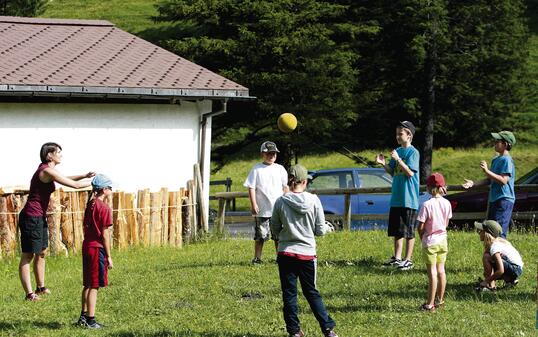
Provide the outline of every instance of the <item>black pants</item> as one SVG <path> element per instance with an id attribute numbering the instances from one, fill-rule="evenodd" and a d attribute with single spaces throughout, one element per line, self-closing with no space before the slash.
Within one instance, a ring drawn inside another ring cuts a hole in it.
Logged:
<path id="1" fill-rule="evenodd" d="M 284 304 L 283 311 L 287 332 L 291 334 L 296 333 L 300 330 L 300 324 L 298 316 L 297 291 L 297 278 L 299 278 L 303 294 L 306 298 L 314 314 L 320 325 L 322 331 L 333 329 L 336 325 L 333 319 L 328 315 L 321 296 L 316 288 L 316 260 L 306 261 L 287 256 L 279 255 L 277 259 L 282 290 L 283 302 Z"/>

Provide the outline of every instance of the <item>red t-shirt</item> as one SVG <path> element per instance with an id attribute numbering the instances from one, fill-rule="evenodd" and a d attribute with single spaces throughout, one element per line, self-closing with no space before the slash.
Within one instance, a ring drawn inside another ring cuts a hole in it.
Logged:
<path id="1" fill-rule="evenodd" d="M 48 167 L 48 163 L 41 163 L 31 179 L 30 188 L 28 198 L 24 208 L 24 212 L 27 216 L 34 217 L 42 217 L 46 216 L 46 214 L 50 198 L 51 193 L 55 192 L 55 186 L 54 182 L 44 183 L 39 179 L 39 175 L 42 171 Z"/>
<path id="2" fill-rule="evenodd" d="M 104 230 L 112 225 L 112 210 L 106 203 L 99 199 L 95 199 L 85 210 L 84 221 L 84 236 L 83 247 L 103 247 L 103 236 Z"/>

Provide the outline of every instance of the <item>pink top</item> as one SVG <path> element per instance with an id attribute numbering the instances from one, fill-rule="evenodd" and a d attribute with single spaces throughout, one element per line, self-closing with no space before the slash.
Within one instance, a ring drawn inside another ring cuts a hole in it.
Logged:
<path id="1" fill-rule="evenodd" d="M 420 223 L 424 223 L 424 234 L 422 238 L 422 247 L 428 247 L 440 243 L 447 239 L 447 232 L 446 230 L 449 220 L 452 216 L 452 209 L 449 201 L 442 197 L 433 197 L 425 202 L 421 208 L 417 217 L 417 219 Z"/>
<path id="2" fill-rule="evenodd" d="M 43 183 L 39 178 L 39 173 L 48 167 L 48 163 L 41 163 L 31 179 L 30 188 L 28 198 L 25 206 L 24 211 L 27 216 L 34 217 L 42 217 L 46 216 L 46 211 L 47 211 L 51 193 L 55 192 L 55 186 L 54 182 L 47 183 Z"/>

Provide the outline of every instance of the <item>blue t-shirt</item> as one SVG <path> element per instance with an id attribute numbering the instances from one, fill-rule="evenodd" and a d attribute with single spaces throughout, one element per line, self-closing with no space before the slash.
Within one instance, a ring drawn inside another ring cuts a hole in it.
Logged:
<path id="1" fill-rule="evenodd" d="M 490 185 L 489 202 L 494 202 L 500 199 L 505 199 L 514 203 L 515 201 L 514 183 L 515 179 L 515 165 L 511 156 L 509 155 L 496 156 L 492 161 L 491 167 L 491 171 L 499 175 L 509 175 L 508 184 L 502 185 L 497 182 L 492 180 Z"/>
<path id="2" fill-rule="evenodd" d="M 405 207 L 417 210 L 419 206 L 419 165 L 420 155 L 417 149 L 413 145 L 406 148 L 400 147 L 396 149 L 399 156 L 404 162 L 414 173 L 413 177 L 408 177 L 401 167 L 392 157 L 388 165 L 393 169 L 393 176 L 391 202 L 391 207 Z"/>

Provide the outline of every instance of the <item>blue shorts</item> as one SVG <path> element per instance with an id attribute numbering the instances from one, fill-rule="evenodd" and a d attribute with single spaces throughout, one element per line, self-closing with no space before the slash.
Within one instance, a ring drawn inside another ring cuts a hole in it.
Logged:
<path id="1" fill-rule="evenodd" d="M 508 233 L 511 220 L 514 203 L 506 199 L 500 199 L 489 203 L 487 218 L 489 220 L 495 220 L 500 224 L 502 228 L 502 232 L 501 237 L 506 239 Z"/>
<path id="2" fill-rule="evenodd" d="M 506 257 L 502 256 L 502 260 L 504 269 L 504 275 L 508 276 L 510 281 L 512 281 L 512 282 L 520 277 L 522 273 L 522 267 L 518 265 L 512 263 L 508 261 Z M 497 264 L 493 263 L 493 269 L 495 270 L 496 265 Z"/>

